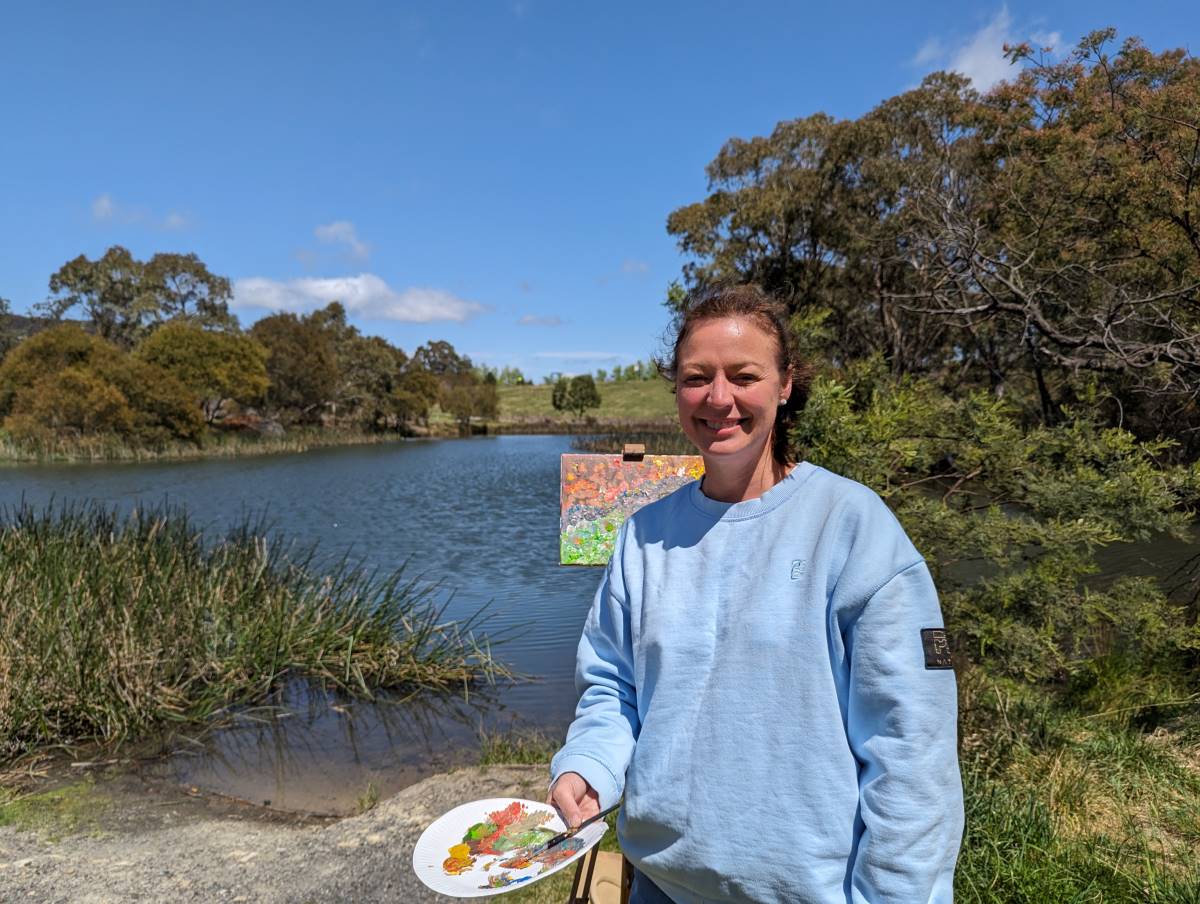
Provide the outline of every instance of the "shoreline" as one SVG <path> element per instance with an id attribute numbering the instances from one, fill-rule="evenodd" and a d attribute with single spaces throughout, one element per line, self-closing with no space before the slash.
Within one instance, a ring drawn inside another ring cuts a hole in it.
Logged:
<path id="1" fill-rule="evenodd" d="M 546 784 L 546 766 L 473 766 L 442 773 L 409 786 L 362 814 L 331 821 L 281 817 L 187 794 L 132 786 L 110 800 L 104 812 L 62 834 L 0 824 L 0 885 L 16 899 L 35 902 L 76 902 L 202 900 L 281 902 L 328 900 L 433 902 L 449 900 L 426 889 L 411 870 L 412 850 L 423 829 L 444 812 L 465 801 L 494 797 L 520 797 L 542 800 Z"/>
<path id="2" fill-rule="evenodd" d="M 252 439 L 245 437 L 224 437 L 206 446 L 174 445 L 160 449 L 131 447 L 101 439 L 61 445 L 54 450 L 26 450 L 0 440 L 0 468 L 44 465 L 129 463 L 133 464 L 169 461 L 197 461 L 306 453 L 316 449 L 397 443 L 422 440 L 467 438 L 451 423 L 436 422 L 431 426 L 406 434 L 311 430 L 283 436 Z M 551 418 L 522 416 L 473 424 L 470 436 L 533 435 L 571 435 L 582 436 L 630 433 L 669 433 L 678 431 L 674 419 L 646 420 L 589 418 L 581 421 L 557 420 Z"/>

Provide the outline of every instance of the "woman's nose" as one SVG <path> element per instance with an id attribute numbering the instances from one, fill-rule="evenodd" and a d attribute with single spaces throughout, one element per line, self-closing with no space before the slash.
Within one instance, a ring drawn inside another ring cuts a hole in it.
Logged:
<path id="1" fill-rule="evenodd" d="M 723 375 L 717 374 L 714 378 L 710 386 L 709 397 L 709 404 L 714 407 L 723 407 L 731 404 L 731 398 L 730 387 L 727 381 Z"/>

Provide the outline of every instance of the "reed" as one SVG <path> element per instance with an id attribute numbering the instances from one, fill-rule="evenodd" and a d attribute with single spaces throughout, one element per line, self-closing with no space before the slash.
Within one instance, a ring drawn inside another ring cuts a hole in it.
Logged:
<path id="1" fill-rule="evenodd" d="M 644 445 L 647 454 L 664 455 L 698 455 L 696 447 L 680 429 L 672 429 L 657 431 L 633 430 L 620 430 L 577 437 L 572 443 L 572 448 L 581 452 L 620 454 L 625 444 L 631 443 Z"/>
<path id="2" fill-rule="evenodd" d="M 344 559 L 323 570 L 314 568 L 315 549 L 298 552 L 280 538 L 269 539 L 262 525 L 247 521 L 222 539 L 208 542 L 180 511 L 134 511 L 126 516 L 92 506 L 38 511 L 26 506 L 0 514 L 0 766 L 35 751 L 89 740 L 109 744 L 147 736 L 167 727 L 204 722 L 230 707 L 264 700 L 288 678 L 303 676 L 344 692 L 368 698 L 380 689 L 463 689 L 511 675 L 493 656 L 489 642 L 476 634 L 480 614 L 456 623 L 445 618 L 446 595 L 438 587 L 403 573 L 380 574 Z"/>
<path id="3" fill-rule="evenodd" d="M 282 437 L 232 433 L 210 433 L 200 443 L 176 442 L 158 446 L 148 446 L 131 443 L 111 434 L 62 437 L 33 442 L 17 442 L 0 430 L 0 462 L 27 463 L 60 463 L 125 461 L 129 462 L 187 460 L 305 452 L 311 449 L 331 446 L 375 444 L 400 440 L 399 434 L 323 428 L 295 428 Z"/>

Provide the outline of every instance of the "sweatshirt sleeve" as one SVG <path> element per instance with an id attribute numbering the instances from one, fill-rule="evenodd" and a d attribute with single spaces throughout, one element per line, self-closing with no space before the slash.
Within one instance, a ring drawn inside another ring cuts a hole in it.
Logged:
<path id="1" fill-rule="evenodd" d="M 860 811 L 863 827 L 851 875 L 851 900 L 859 904 L 914 902 L 952 902 L 954 868 L 963 828 L 963 798 L 957 758 L 956 725 L 957 696 L 954 672 L 926 661 L 921 629 L 942 628 L 943 622 L 932 579 L 923 560 L 895 574 L 866 601 L 846 636 L 850 668 L 847 727 L 851 747 L 859 763 Z"/>
<path id="2" fill-rule="evenodd" d="M 576 671 L 576 684 L 580 697 L 564 746 L 553 759 L 551 765 L 552 782 L 565 772 L 577 772 L 597 792 L 601 809 L 615 805 L 623 793 L 626 773 L 640 727 L 634 678 L 630 610 L 620 587 L 618 557 L 623 545 L 620 541 L 594 599 L 578 648 Z"/>

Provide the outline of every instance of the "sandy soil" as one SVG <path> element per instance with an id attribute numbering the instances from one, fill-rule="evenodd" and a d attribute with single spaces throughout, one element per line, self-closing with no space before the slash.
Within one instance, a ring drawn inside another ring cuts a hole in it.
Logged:
<path id="1" fill-rule="evenodd" d="M 412 848 L 424 827 L 450 808 L 465 801 L 496 796 L 518 796 L 541 801 L 545 795 L 546 773 L 544 766 L 498 766 L 465 769 L 426 779 L 385 800 L 364 815 L 324 824 L 277 816 L 258 810 L 182 800 L 176 795 L 157 800 L 153 794 L 131 795 L 89 830 L 52 841 L 45 833 L 0 826 L 0 901 L 87 904 L 146 901 L 263 902 L 445 902 L 455 900 L 428 892 L 411 872 Z"/>

